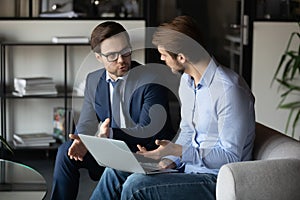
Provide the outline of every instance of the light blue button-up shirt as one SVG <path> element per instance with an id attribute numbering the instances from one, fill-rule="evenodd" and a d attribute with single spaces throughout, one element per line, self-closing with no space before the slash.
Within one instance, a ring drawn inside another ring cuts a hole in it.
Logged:
<path id="1" fill-rule="evenodd" d="M 178 166 L 185 163 L 185 173 L 210 173 L 217 174 L 221 166 L 227 163 L 249 160 L 251 159 L 255 130 L 254 98 L 250 90 L 244 80 L 231 70 L 217 65 L 212 58 L 199 83 L 195 88 L 194 80 L 187 74 L 182 75 L 179 91 L 181 103 L 181 116 L 182 120 L 180 124 L 181 131 L 176 143 L 183 146 L 182 158 L 172 158 Z"/>

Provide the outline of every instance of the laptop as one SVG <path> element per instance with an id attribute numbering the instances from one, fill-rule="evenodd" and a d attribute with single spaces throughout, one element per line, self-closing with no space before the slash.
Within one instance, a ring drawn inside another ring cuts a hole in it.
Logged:
<path id="1" fill-rule="evenodd" d="M 143 156 L 138 154 L 132 153 L 126 143 L 123 141 L 106 138 L 102 138 L 88 135 L 78 134 L 78 135 L 88 150 L 98 163 L 99 165 L 112 168 L 123 171 L 135 173 L 149 174 L 153 174 L 173 172 L 177 172 L 177 170 L 171 169 L 161 169 L 158 165 L 158 161 L 153 159 L 147 158 Z"/>

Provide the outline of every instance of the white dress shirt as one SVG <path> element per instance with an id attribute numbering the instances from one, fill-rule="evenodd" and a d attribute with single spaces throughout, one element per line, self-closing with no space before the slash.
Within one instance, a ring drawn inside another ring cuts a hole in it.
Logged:
<path id="1" fill-rule="evenodd" d="M 184 163 L 186 173 L 210 173 L 217 174 L 221 166 L 227 163 L 247 160 L 251 159 L 255 128 L 254 98 L 245 81 L 230 69 L 219 66 L 218 67 L 212 58 L 198 85 L 195 88 L 194 80 L 187 74 L 182 75 L 179 91 L 181 103 L 181 119 L 180 127 L 181 131 L 176 143 L 183 146 L 182 158 L 169 157 L 179 166 Z"/>

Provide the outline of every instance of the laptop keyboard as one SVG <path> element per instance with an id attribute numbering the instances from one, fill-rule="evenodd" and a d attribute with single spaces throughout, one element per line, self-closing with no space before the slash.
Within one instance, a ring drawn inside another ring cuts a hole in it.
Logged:
<path id="1" fill-rule="evenodd" d="M 151 170 L 158 170 L 162 168 L 157 164 L 159 163 L 146 163 L 140 162 L 140 164 L 143 168 Z"/>

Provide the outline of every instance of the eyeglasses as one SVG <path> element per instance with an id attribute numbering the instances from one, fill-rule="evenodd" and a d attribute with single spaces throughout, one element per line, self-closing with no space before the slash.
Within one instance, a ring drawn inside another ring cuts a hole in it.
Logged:
<path id="1" fill-rule="evenodd" d="M 120 54 L 122 57 L 127 57 L 131 55 L 132 53 L 132 52 L 131 48 L 126 48 L 118 52 L 113 52 L 106 54 L 100 53 L 100 55 L 104 56 L 104 58 L 105 56 L 108 62 L 112 62 L 116 61 L 119 58 Z"/>

